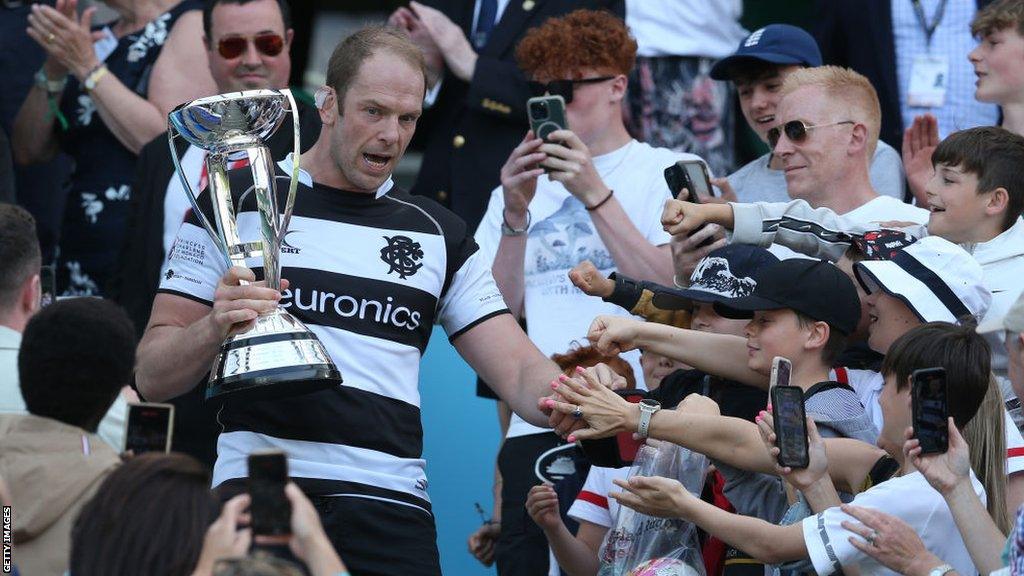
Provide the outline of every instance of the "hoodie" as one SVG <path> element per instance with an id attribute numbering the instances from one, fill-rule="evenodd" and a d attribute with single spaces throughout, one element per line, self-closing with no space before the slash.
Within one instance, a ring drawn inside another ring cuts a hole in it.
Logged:
<path id="1" fill-rule="evenodd" d="M 106 476 L 120 463 L 119 455 L 96 435 L 52 419 L 30 415 L 0 415 L 0 473 L 10 490 L 13 507 L 13 542 L 12 559 L 23 574 L 35 576 L 60 576 L 68 569 L 71 529 L 80 509 L 93 495 Z"/>

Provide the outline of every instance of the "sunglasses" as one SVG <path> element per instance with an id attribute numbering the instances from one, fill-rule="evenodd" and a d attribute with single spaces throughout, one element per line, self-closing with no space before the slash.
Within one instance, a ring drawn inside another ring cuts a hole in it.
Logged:
<path id="1" fill-rule="evenodd" d="M 783 131 L 788 139 L 792 142 L 798 144 L 806 140 L 809 131 L 817 128 L 833 126 L 845 124 L 856 124 L 856 122 L 849 120 L 817 125 L 809 125 L 799 120 L 795 120 L 784 123 L 781 127 L 777 126 L 770 129 L 767 134 L 768 141 L 771 149 L 774 150 L 780 138 Z"/>
<path id="2" fill-rule="evenodd" d="M 284 47 L 284 40 L 282 36 L 274 33 L 259 34 L 251 39 L 256 48 L 261 54 L 272 57 L 280 54 Z M 218 51 L 221 56 L 226 59 L 233 59 L 238 57 L 246 51 L 249 41 L 248 37 L 234 36 L 221 39 L 218 44 Z"/>
<path id="3" fill-rule="evenodd" d="M 546 83 L 536 82 L 532 81 L 528 83 L 533 96 L 542 96 L 546 94 L 557 95 L 562 96 L 566 104 L 572 102 L 573 96 L 574 85 L 579 84 L 589 84 L 602 82 L 614 79 L 616 76 L 604 76 L 602 77 L 572 80 L 554 80 Z"/>

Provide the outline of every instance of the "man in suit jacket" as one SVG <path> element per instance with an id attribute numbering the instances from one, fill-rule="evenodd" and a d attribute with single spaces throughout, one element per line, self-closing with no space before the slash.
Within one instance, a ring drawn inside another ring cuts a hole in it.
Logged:
<path id="1" fill-rule="evenodd" d="M 418 132 L 427 136 L 422 166 L 412 193 L 432 197 L 466 220 L 470 230 L 475 230 L 486 209 L 490 193 L 499 183 L 500 168 L 527 128 L 526 101 L 531 95 L 526 80 L 514 61 L 515 46 L 528 29 L 539 25 L 547 19 L 581 8 L 610 10 L 623 19 L 625 14 L 624 0 L 432 0 L 429 6 L 412 1 L 411 9 L 399 8 L 388 21 L 406 30 L 424 53 L 433 70 L 434 94 L 428 93 L 427 103 L 432 104 L 421 120 Z"/>
<path id="2" fill-rule="evenodd" d="M 959 67 L 962 78 L 952 77 L 947 80 L 946 107 L 957 107 L 957 121 L 938 122 L 942 133 L 986 123 L 995 124 L 994 118 L 989 121 L 990 112 L 964 110 L 973 105 L 974 75 L 966 57 L 970 49 L 949 51 L 948 47 L 963 41 L 963 37 L 943 43 L 943 27 L 954 27 L 952 34 L 970 34 L 969 23 L 974 12 L 988 4 L 992 0 L 924 0 L 920 2 L 925 21 L 920 21 L 915 8 L 916 0 L 816 0 L 815 34 L 825 63 L 848 67 L 866 76 L 873 84 L 878 94 L 882 112 L 881 139 L 896 149 L 901 150 L 905 119 L 910 113 L 905 110 L 906 102 L 901 99 L 901 85 L 905 99 L 909 78 L 899 78 L 899 41 L 893 25 L 909 19 L 912 29 L 907 34 L 919 36 L 913 43 L 924 45 L 927 28 L 935 26 L 928 53 L 948 58 L 951 75 L 956 76 Z M 938 108 L 914 108 L 914 114 L 941 113 Z M 905 75 L 910 69 L 909 63 L 902 71 Z"/>
<path id="3" fill-rule="evenodd" d="M 120 268 L 111 288 L 111 297 L 128 311 L 140 337 L 145 330 L 169 246 L 167 238 L 173 239 L 190 206 L 171 158 L 166 136 L 159 136 L 142 149 L 137 166 L 131 218 L 120 260 Z M 221 93 L 248 90 L 286 87 L 291 64 L 288 50 L 294 34 L 290 26 L 287 0 L 213 0 L 204 10 L 205 39 L 211 72 Z M 211 466 L 216 458 L 216 437 L 219 430 L 212 409 L 203 405 L 204 386 L 197 386 L 191 393 L 176 399 L 174 450 L 190 454 Z M 175 146 L 186 177 L 197 192 L 205 173 L 203 152 L 179 137 Z M 316 108 L 300 103 L 301 149 L 309 148 L 319 135 L 321 124 Z M 268 142 L 272 158 L 279 161 L 293 149 L 293 128 L 290 114 Z M 244 48 L 236 54 L 239 38 Z"/>

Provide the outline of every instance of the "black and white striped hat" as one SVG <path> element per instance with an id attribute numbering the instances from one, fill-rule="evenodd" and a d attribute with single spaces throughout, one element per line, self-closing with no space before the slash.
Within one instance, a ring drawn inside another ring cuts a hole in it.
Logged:
<path id="1" fill-rule="evenodd" d="M 898 252 L 889 260 L 864 261 L 855 264 L 854 269 L 858 281 L 869 294 L 880 288 L 888 294 L 903 301 L 922 322 L 941 321 L 956 323 L 966 317 L 973 317 L 976 321 L 983 317 L 991 302 L 991 292 L 984 286 L 982 266 L 961 247 L 937 236 L 932 236 L 921 239 Z"/>

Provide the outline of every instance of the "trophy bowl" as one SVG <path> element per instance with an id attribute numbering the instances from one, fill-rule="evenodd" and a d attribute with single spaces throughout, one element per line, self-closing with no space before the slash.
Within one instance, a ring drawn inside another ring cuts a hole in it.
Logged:
<path id="1" fill-rule="evenodd" d="M 179 106 L 168 115 L 168 138 L 173 161 L 197 218 L 210 236 L 227 266 L 246 266 L 246 259 L 261 256 L 266 286 L 281 290 L 281 248 L 293 210 L 299 170 L 299 135 L 297 106 L 289 90 L 252 90 L 202 98 Z M 224 341 L 211 369 L 206 395 L 207 400 L 258 400 L 297 395 L 334 387 L 342 383 L 341 375 L 319 338 L 290 313 L 277 306 L 273 311 L 259 315 L 246 331 L 230 336 Z M 244 195 L 240 189 L 233 196 L 228 176 L 229 162 L 237 162 L 243 154 L 252 176 L 252 199 L 259 217 L 258 240 L 242 241 L 237 225 L 235 197 Z M 283 209 L 279 206 L 274 163 L 265 142 L 280 126 L 289 110 L 292 114 L 294 143 L 290 185 Z M 202 191 L 196 192 L 185 177 L 174 144 L 176 136 L 207 152 L 205 160 L 209 184 L 207 192 L 214 224 L 206 217 L 198 199 Z"/>

